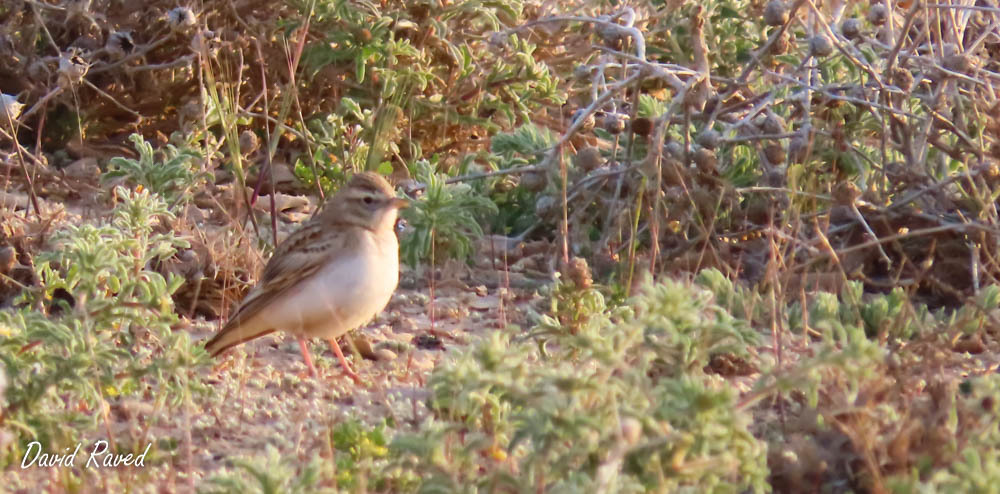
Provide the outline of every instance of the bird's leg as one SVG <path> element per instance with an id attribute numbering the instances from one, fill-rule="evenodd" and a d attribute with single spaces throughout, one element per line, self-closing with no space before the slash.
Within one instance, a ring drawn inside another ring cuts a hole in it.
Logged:
<path id="1" fill-rule="evenodd" d="M 314 366 L 304 338 L 298 338 L 300 349 L 312 377 L 318 378 L 318 373 Z"/>
<path id="2" fill-rule="evenodd" d="M 360 376 L 351 369 L 344 356 L 335 338 L 329 338 L 328 340 L 331 346 L 339 360 L 346 374 L 357 384 L 361 384 Z"/>

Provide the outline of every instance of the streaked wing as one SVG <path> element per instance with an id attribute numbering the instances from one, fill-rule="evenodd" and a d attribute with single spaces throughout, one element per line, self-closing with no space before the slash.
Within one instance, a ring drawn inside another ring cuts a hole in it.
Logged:
<path id="1" fill-rule="evenodd" d="M 232 316 L 227 327 L 250 319 L 301 281 L 315 274 L 324 266 L 336 257 L 356 250 L 357 235 L 352 235 L 338 226 L 311 221 L 305 225 L 281 243 L 265 268 L 258 286 L 244 299 L 236 313 Z"/>

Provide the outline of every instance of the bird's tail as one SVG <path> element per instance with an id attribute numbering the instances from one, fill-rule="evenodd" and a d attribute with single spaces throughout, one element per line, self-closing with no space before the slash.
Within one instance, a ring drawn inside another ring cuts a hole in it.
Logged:
<path id="1" fill-rule="evenodd" d="M 212 338 L 205 343 L 205 349 L 213 358 L 233 347 L 259 337 L 272 333 L 276 329 L 256 324 L 252 324 L 251 321 L 240 321 L 240 317 L 234 317 Z"/>

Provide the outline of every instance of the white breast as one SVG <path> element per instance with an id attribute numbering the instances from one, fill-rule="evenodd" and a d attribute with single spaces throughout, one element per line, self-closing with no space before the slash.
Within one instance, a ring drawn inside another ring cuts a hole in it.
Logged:
<path id="1" fill-rule="evenodd" d="M 398 246 L 394 232 L 389 232 L 391 238 L 382 238 L 383 249 L 378 249 L 375 234 L 365 231 L 364 236 L 365 245 L 357 255 L 340 257 L 324 267 L 292 293 L 287 294 L 283 303 L 276 303 L 265 318 L 271 321 L 275 328 L 308 337 L 334 338 L 366 323 L 386 306 L 398 282 Z"/>

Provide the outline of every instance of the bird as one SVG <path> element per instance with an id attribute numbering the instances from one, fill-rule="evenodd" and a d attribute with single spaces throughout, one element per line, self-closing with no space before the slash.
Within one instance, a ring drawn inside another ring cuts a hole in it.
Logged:
<path id="1" fill-rule="evenodd" d="M 348 377 L 358 384 L 362 381 L 347 362 L 336 340 L 341 335 L 366 323 L 385 308 L 397 286 L 399 274 L 399 248 L 395 227 L 398 211 L 409 206 L 409 200 L 396 197 L 393 187 L 381 176 L 372 172 L 356 173 L 328 202 L 324 208 L 281 243 L 266 265 L 258 283 L 247 295 L 222 329 L 204 345 L 207 352 L 214 357 L 239 344 L 281 329 L 297 338 L 302 355 L 312 377 L 318 376 L 307 347 L 306 338 L 321 337 L 328 341 Z"/>

